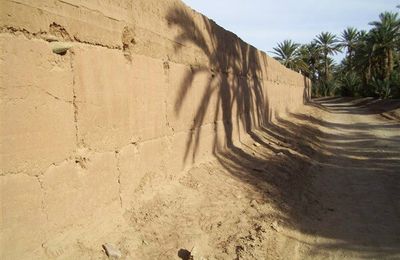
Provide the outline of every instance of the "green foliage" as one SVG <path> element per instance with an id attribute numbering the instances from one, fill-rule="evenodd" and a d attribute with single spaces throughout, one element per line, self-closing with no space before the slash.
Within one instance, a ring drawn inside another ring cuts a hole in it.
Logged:
<path id="1" fill-rule="evenodd" d="M 398 71 L 393 71 L 395 72 L 391 75 L 390 82 L 390 86 L 392 91 L 393 97 L 394 98 L 400 98 L 400 72 Z"/>
<path id="2" fill-rule="evenodd" d="M 336 36 L 337 35 L 332 34 L 328 32 L 322 32 L 322 33 L 316 36 L 315 42 L 319 50 L 322 52 L 323 56 L 323 67 L 324 69 L 323 78 L 326 84 L 330 79 L 331 69 L 331 67 L 329 64 L 329 59 L 330 59 L 329 55 L 335 54 L 341 50 L 341 46 Z"/>
<path id="3" fill-rule="evenodd" d="M 368 31 L 361 30 L 351 27 L 346 28 L 339 37 L 329 32 L 323 32 L 318 35 L 308 44 L 300 45 L 289 40 L 279 44 L 275 49 L 276 58 L 287 67 L 301 72 L 312 80 L 313 84 L 312 95 L 317 96 L 326 96 L 338 94 L 344 96 L 373 96 L 383 98 L 400 98 L 400 21 L 398 13 L 384 12 L 379 15 L 379 19 L 368 24 L 373 27 Z M 342 50 L 346 52 L 345 58 L 338 66 L 334 62 L 331 56 Z"/>
<path id="4" fill-rule="evenodd" d="M 388 99 L 392 97 L 392 93 L 391 89 L 390 80 L 385 79 L 383 80 L 375 78 L 373 78 L 370 84 L 371 88 L 373 88 L 376 95 L 378 97 L 382 99 Z"/>
<path id="5" fill-rule="evenodd" d="M 377 97 L 384 99 L 393 98 L 400 98 L 400 77 L 399 73 L 395 72 L 396 73 L 393 73 L 389 79 L 385 79 L 373 78 L 369 86 L 373 89 L 376 96 Z"/>
<path id="6" fill-rule="evenodd" d="M 315 41 L 317 45 L 322 52 L 323 54 L 328 55 L 335 54 L 341 50 L 341 46 L 337 38 L 334 34 L 327 32 L 322 32 L 321 34 L 317 35 Z"/>
<path id="7" fill-rule="evenodd" d="M 284 40 L 284 41 L 280 43 L 279 42 L 277 47 L 273 48 L 274 49 L 273 53 L 276 54 L 274 58 L 281 62 L 282 64 L 288 68 L 292 69 L 296 71 L 304 71 L 304 72 L 308 71 L 308 67 L 307 65 L 303 60 L 300 55 L 299 49 L 300 45 L 290 40 Z"/>
<path id="8" fill-rule="evenodd" d="M 334 96 L 338 94 L 338 90 L 339 90 L 337 83 L 333 80 L 329 80 L 331 81 L 321 81 L 315 84 L 313 84 L 312 88 L 312 92 L 313 96 L 318 97 Z"/>
<path id="9" fill-rule="evenodd" d="M 352 27 L 349 27 L 343 31 L 341 37 L 340 42 L 340 46 L 346 49 L 347 53 L 346 59 L 345 59 L 347 70 L 352 71 L 354 67 L 354 55 L 355 49 L 359 40 L 360 32 L 359 34 L 358 30 Z"/>
<path id="10" fill-rule="evenodd" d="M 361 81 L 357 74 L 354 72 L 350 72 L 340 76 L 338 80 L 340 92 L 339 92 L 341 96 L 345 96 L 354 97 L 359 96 L 361 95 L 360 90 L 361 85 Z"/>

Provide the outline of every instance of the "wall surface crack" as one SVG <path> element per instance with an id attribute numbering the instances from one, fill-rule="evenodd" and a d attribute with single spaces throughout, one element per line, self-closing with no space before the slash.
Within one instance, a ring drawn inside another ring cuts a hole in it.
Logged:
<path id="1" fill-rule="evenodd" d="M 70 53 L 70 63 L 72 75 L 72 102 L 74 113 L 74 117 L 75 133 L 75 137 L 77 146 L 79 147 L 80 143 L 79 138 L 78 116 L 78 112 L 77 97 L 75 87 L 76 80 L 75 78 L 74 65 L 74 61 L 73 56 L 74 58 L 74 53 L 72 50 Z"/>
<path id="2" fill-rule="evenodd" d="M 9 33 L 15 35 L 19 33 L 23 35 L 28 39 L 40 39 L 45 41 L 49 41 L 49 36 L 52 36 L 51 32 L 43 31 L 35 32 L 31 32 L 23 28 L 16 28 L 12 26 L 2 26 L 4 27 L 0 27 L 0 33 Z M 83 40 L 78 37 L 74 35 L 74 36 L 70 38 L 66 37 L 64 39 L 64 36 L 59 39 L 61 41 L 77 42 L 78 43 L 84 44 L 101 47 L 114 50 L 122 50 L 122 46 L 116 45 L 109 45 L 97 42 L 95 42 Z M 50 41 L 53 41 L 52 37 Z"/>
<path id="3" fill-rule="evenodd" d="M 49 220 L 49 216 L 47 211 L 45 199 L 46 195 L 46 191 L 44 187 L 43 181 L 41 179 L 39 175 L 37 175 L 35 176 L 40 186 L 42 195 L 41 206 L 41 210 L 44 215 L 45 215 L 47 223 Z"/>
<path id="4" fill-rule="evenodd" d="M 119 155 L 119 151 L 115 151 L 115 155 L 117 162 L 116 166 L 118 174 L 118 178 L 119 192 L 119 197 L 120 205 L 121 209 L 123 207 L 122 196 L 121 177 L 120 164 Z"/>

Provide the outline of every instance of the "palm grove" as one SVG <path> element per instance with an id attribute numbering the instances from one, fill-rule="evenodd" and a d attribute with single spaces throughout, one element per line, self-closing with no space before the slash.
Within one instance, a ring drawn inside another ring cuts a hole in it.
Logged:
<path id="1" fill-rule="evenodd" d="M 313 83 L 313 96 L 322 96 L 340 95 L 345 96 L 373 96 L 381 98 L 400 98 L 400 19 L 398 13 L 384 12 L 379 15 L 379 20 L 368 24 L 372 26 L 369 31 L 359 30 L 352 27 L 345 29 L 339 37 L 329 32 L 322 32 L 309 44 L 300 45 L 290 40 L 286 40 L 280 43 L 274 49 L 275 58 L 288 68 L 298 71 L 311 79 Z M 343 51 L 346 55 L 339 65 L 335 64 L 331 56 Z"/>

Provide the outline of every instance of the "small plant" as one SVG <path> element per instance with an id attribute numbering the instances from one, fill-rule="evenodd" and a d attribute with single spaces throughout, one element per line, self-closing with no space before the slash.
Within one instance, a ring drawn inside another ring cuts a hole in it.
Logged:
<path id="1" fill-rule="evenodd" d="M 313 96 L 318 97 L 323 97 L 337 95 L 338 89 L 338 87 L 335 81 L 333 80 L 331 80 L 327 82 L 319 82 L 313 85 Z"/>
<path id="2" fill-rule="evenodd" d="M 359 96 L 360 88 L 361 81 L 360 80 L 356 73 L 355 73 L 349 72 L 351 73 L 347 73 L 339 79 L 339 87 L 340 95 L 343 96 L 348 96 L 352 97 Z"/>
<path id="3" fill-rule="evenodd" d="M 371 86 L 374 90 L 374 91 L 377 96 L 378 97 L 382 99 L 388 99 L 392 97 L 392 94 L 390 80 L 383 80 L 375 78 L 373 78 L 371 82 Z"/>

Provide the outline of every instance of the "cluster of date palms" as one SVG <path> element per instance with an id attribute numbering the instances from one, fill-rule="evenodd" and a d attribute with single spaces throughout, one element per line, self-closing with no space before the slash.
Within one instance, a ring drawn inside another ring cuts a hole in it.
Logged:
<path id="1" fill-rule="evenodd" d="M 308 44 L 301 45 L 290 40 L 286 40 L 278 44 L 273 51 L 275 58 L 288 68 L 298 71 L 311 79 L 313 83 L 313 96 L 322 96 L 338 95 L 347 96 L 372 96 L 384 98 L 400 97 L 400 19 L 398 13 L 384 12 L 379 15 L 379 20 L 368 23 L 371 27 L 370 31 L 361 30 L 351 27 L 345 29 L 339 37 L 329 32 L 323 32 L 318 35 Z M 337 65 L 333 59 L 333 55 L 345 51 L 345 58 Z"/>

